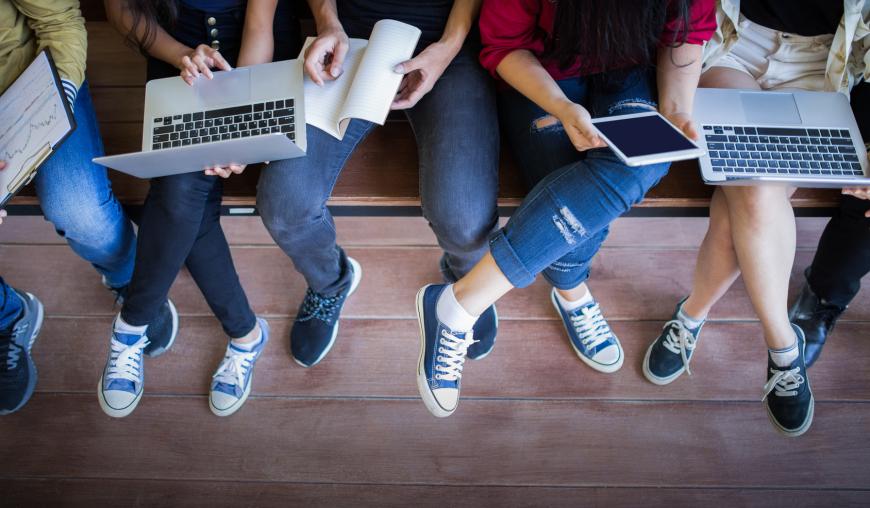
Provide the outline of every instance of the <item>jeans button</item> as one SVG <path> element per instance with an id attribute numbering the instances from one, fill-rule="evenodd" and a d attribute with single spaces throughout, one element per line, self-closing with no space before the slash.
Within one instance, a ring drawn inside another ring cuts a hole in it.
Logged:
<path id="1" fill-rule="evenodd" d="M 209 33 L 212 38 L 216 38 L 217 37 L 219 32 L 217 28 L 212 28 Z"/>
<path id="2" fill-rule="evenodd" d="M 219 50 L 220 48 L 220 44 L 218 40 L 215 40 L 211 42 L 211 47 L 216 50 Z"/>
<path id="3" fill-rule="evenodd" d="M 216 23 L 216 19 L 213 17 L 209 17 L 207 20 L 208 25 L 210 26 L 214 26 Z"/>

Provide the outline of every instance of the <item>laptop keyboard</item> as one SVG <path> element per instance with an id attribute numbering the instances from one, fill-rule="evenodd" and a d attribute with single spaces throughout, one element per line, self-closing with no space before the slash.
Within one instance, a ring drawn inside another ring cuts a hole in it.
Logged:
<path id="1" fill-rule="evenodd" d="M 703 130 L 713 171 L 730 175 L 769 175 L 810 176 L 815 175 L 838 176 L 860 176 L 864 174 L 848 130 L 844 129 L 783 128 L 716 125 L 704 125 Z"/>
<path id="2" fill-rule="evenodd" d="M 294 98 L 197 112 L 154 118 L 152 149 L 161 149 L 276 133 L 283 133 L 295 142 L 295 115 Z"/>

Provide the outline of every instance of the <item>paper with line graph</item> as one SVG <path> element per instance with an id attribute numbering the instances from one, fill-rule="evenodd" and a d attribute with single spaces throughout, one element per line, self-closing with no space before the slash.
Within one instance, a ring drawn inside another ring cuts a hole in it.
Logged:
<path id="1" fill-rule="evenodd" d="M 51 152 L 74 128 L 74 122 L 69 113 L 65 97 L 59 84 L 48 52 L 42 51 L 37 57 L 0 97 L 0 160 L 6 161 L 7 167 L 0 172 L 0 207 L 29 179 L 32 173 Z"/>

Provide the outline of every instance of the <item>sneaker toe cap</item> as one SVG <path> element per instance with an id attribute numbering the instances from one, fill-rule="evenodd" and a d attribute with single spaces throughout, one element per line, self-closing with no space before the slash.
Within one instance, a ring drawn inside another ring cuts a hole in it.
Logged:
<path id="1" fill-rule="evenodd" d="M 447 411 L 451 411 L 455 410 L 458 404 L 459 396 L 459 391 L 451 388 L 439 388 L 431 391 L 436 401 L 441 408 Z"/>
<path id="2" fill-rule="evenodd" d="M 237 403 L 239 399 L 233 395 L 220 391 L 212 391 L 210 395 L 211 404 L 217 409 L 222 411 L 230 408 Z"/>
<path id="3" fill-rule="evenodd" d="M 593 361 L 605 365 L 612 365 L 618 362 L 621 357 L 620 348 L 614 344 L 613 344 L 597 352 L 592 358 Z"/>
<path id="4" fill-rule="evenodd" d="M 137 394 L 132 392 L 119 390 L 103 390 L 103 399 L 108 407 L 115 410 L 121 410 L 129 408 L 137 399 Z"/>

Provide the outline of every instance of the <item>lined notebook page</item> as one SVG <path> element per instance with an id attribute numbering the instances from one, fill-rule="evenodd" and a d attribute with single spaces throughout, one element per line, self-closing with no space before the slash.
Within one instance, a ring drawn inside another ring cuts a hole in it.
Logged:
<path id="1" fill-rule="evenodd" d="M 393 20 L 381 20 L 375 24 L 366 49 L 344 104 L 341 114 L 341 118 L 360 118 L 382 125 L 385 121 L 403 76 L 394 72 L 393 68 L 411 57 L 422 31 L 413 26 Z"/>
<path id="2" fill-rule="evenodd" d="M 342 115 L 342 110 L 358 69 L 368 41 L 361 39 L 350 39 L 349 43 L 350 47 L 343 66 L 343 73 L 338 79 L 333 81 L 325 80 L 322 87 L 313 82 L 305 72 L 304 81 L 305 111 L 305 119 L 307 124 L 312 125 L 339 139 L 343 137 L 348 120 Z M 304 53 L 308 46 L 315 40 L 310 36 L 306 41 L 299 58 L 302 63 Z"/>

